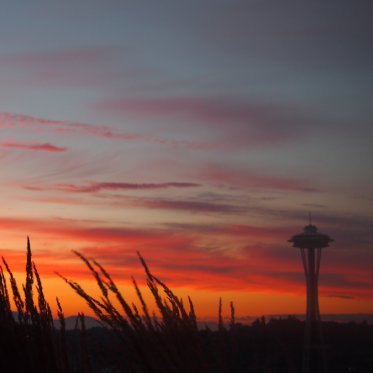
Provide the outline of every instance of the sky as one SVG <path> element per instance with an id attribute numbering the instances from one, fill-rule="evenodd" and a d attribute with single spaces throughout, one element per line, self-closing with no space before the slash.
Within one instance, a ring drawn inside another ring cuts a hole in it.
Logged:
<path id="1" fill-rule="evenodd" d="M 91 276 L 71 250 L 76 250 L 104 265 L 129 297 L 135 296 L 130 281 L 132 274 L 143 285 L 144 275 L 136 251 L 140 252 L 153 272 L 184 298 L 190 294 L 201 317 L 217 316 L 219 297 L 223 297 L 224 312 L 229 312 L 229 301 L 234 301 L 237 316 L 302 313 L 305 309 L 305 284 L 300 254 L 287 240 L 304 229 L 310 211 L 315 225 L 336 241 L 323 251 L 320 279 L 320 308 L 324 313 L 373 313 L 373 174 L 372 170 L 373 118 L 373 29 L 371 1 L 209 0 L 140 0 L 8 1 L 0 0 L 0 251 L 22 281 L 25 263 L 26 236 L 30 236 L 35 261 L 41 274 L 48 299 L 54 308 L 54 296 L 59 295 L 66 315 L 88 310 L 84 304 L 55 273 L 79 281 L 97 295 Z"/>

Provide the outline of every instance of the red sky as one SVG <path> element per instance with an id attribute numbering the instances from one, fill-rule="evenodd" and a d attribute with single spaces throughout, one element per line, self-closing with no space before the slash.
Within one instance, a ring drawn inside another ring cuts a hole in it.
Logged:
<path id="1" fill-rule="evenodd" d="M 336 239 L 323 253 L 320 280 L 320 306 L 323 313 L 373 313 L 373 223 L 372 122 L 372 28 L 365 3 L 359 7 L 346 0 L 304 5 L 288 0 L 284 2 L 231 1 L 219 0 L 150 3 L 140 0 L 135 2 L 97 1 L 58 4 L 37 0 L 21 8 L 17 2 L 4 2 L 0 18 L 0 252 L 22 279 L 25 263 L 26 236 L 30 235 L 34 256 L 52 304 L 57 293 L 68 315 L 86 308 L 55 272 L 83 282 L 94 292 L 98 291 L 72 249 L 99 260 L 133 298 L 129 280 L 133 274 L 141 284 L 145 277 L 135 251 L 140 251 L 154 273 L 182 296 L 191 295 L 201 317 L 216 315 L 220 295 L 226 303 L 234 300 L 238 316 L 305 312 L 304 274 L 299 252 L 286 241 L 307 224 L 309 210 L 318 229 Z"/>

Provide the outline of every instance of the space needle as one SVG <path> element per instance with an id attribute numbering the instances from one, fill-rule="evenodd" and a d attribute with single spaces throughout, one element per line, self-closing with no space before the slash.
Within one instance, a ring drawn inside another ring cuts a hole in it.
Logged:
<path id="1" fill-rule="evenodd" d="M 310 218 L 309 225 L 305 226 L 303 232 L 292 237 L 289 242 L 293 243 L 293 247 L 300 249 L 305 275 L 307 291 L 307 301 L 304 342 L 303 361 L 302 373 L 327 373 L 327 366 L 325 352 L 325 348 L 322 334 L 318 295 L 318 283 L 320 267 L 322 249 L 328 247 L 329 243 L 333 241 L 328 235 L 318 232 L 317 227 L 313 225 Z"/>

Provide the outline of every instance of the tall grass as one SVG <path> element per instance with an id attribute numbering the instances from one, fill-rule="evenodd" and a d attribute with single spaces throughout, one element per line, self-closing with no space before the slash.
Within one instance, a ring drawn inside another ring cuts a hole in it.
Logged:
<path id="1" fill-rule="evenodd" d="M 138 253 L 139 259 L 145 271 L 147 288 L 150 292 L 158 316 L 151 312 L 135 279 L 131 278 L 137 298 L 137 304 L 128 300 L 121 292 L 108 272 L 96 260 L 87 258 L 80 253 L 74 252 L 85 263 L 95 280 L 99 289 L 99 296 L 92 296 L 78 283 L 60 275 L 75 292 L 84 299 L 96 316 L 118 338 L 115 367 L 121 367 L 117 372 L 140 373 L 213 373 L 281 372 L 294 373 L 292 369 L 276 369 L 278 362 L 274 359 L 265 357 L 267 352 L 273 355 L 272 351 L 261 350 L 261 347 L 257 347 L 255 353 L 247 347 L 255 345 L 255 340 L 244 341 L 248 338 L 247 330 L 236 324 L 234 304 L 230 302 L 231 314 L 230 322 L 228 326 L 224 323 L 222 312 L 222 300 L 219 299 L 217 331 L 212 331 L 207 328 L 199 331 L 193 301 L 188 297 L 186 304 L 163 282 L 151 272 L 142 256 Z M 263 325 L 262 336 L 266 340 L 265 325 Z M 273 340 L 267 340 L 268 345 L 273 346 Z M 114 305 L 114 300 L 119 306 Z"/>
<path id="2" fill-rule="evenodd" d="M 92 296 L 78 283 L 59 275 L 78 295 L 84 299 L 96 316 L 106 328 L 98 330 L 93 334 L 85 328 L 85 320 L 83 314 L 79 314 L 80 331 L 66 331 L 63 309 L 57 297 L 57 310 L 60 326 L 57 330 L 54 325 L 51 309 L 44 295 L 42 283 L 31 253 L 30 242 L 27 238 L 26 273 L 24 285 L 19 286 L 8 264 L 3 257 L 0 266 L 0 372 L 11 373 L 190 373 L 296 372 L 294 370 L 283 370 L 273 369 L 277 362 L 274 358 L 269 360 L 266 356 L 277 356 L 277 348 L 272 352 L 273 338 L 266 336 L 266 324 L 260 325 L 258 337 L 262 338 L 261 346 L 267 346 L 264 350 L 251 338 L 256 329 L 253 327 L 251 333 L 235 322 L 235 309 L 231 302 L 231 319 L 227 326 L 224 322 L 222 312 L 222 300 L 219 301 L 217 320 L 218 330 L 213 332 L 207 328 L 199 331 L 197 318 L 192 300 L 188 297 L 185 303 L 163 282 L 151 272 L 144 259 L 138 255 L 145 272 L 147 288 L 151 295 L 156 309 L 156 314 L 151 311 L 136 280 L 132 278 L 133 287 L 137 298 L 136 302 L 129 301 L 122 293 L 108 272 L 95 259 L 88 259 L 80 253 L 75 253 L 89 269 L 99 288 L 99 295 Z M 12 311 L 13 304 L 17 312 Z"/>
<path id="3" fill-rule="evenodd" d="M 67 359 L 64 337 L 64 319 L 61 306 L 57 298 L 58 312 L 61 323 L 61 329 L 58 333 L 55 328 L 50 307 L 45 298 L 40 277 L 32 257 L 30 242 L 27 237 L 26 274 L 25 283 L 20 288 L 6 260 L 2 256 L 2 266 L 0 263 L 0 372 L 49 372 L 64 373 L 68 372 Z M 11 299 L 12 299 L 17 312 L 12 312 Z M 5 275 L 8 274 L 8 282 Z M 9 289 L 10 284 L 11 294 Z"/>
<path id="4" fill-rule="evenodd" d="M 135 279 L 131 278 L 140 306 L 126 300 L 109 274 L 99 263 L 80 254 L 76 253 L 89 269 L 94 277 L 100 290 L 100 297 L 90 296 L 79 284 L 60 275 L 88 304 L 98 319 L 108 327 L 108 332 L 113 338 L 108 345 L 116 350 L 116 356 L 100 351 L 106 359 L 108 355 L 113 361 L 104 362 L 101 366 L 111 366 L 105 372 L 160 372 L 208 372 L 211 365 L 211 356 L 205 350 L 210 348 L 198 329 L 196 315 L 192 301 L 189 297 L 186 304 L 165 284 L 151 273 L 144 259 L 139 255 L 140 261 L 145 271 L 147 286 L 155 301 L 158 316 L 151 312 Z M 65 319 L 60 300 L 56 298 L 60 328 L 55 328 L 50 306 L 45 298 L 41 279 L 33 259 L 29 239 L 27 239 L 27 248 L 25 272 L 25 282 L 20 286 L 4 257 L 0 266 L 0 372 L 59 373 L 102 372 L 106 370 L 93 367 L 95 359 L 92 355 L 90 342 L 85 329 L 84 316 L 80 314 L 81 331 L 78 345 L 76 338 L 72 341 L 65 329 Z M 224 330 L 220 304 L 219 313 L 219 329 Z M 119 306 L 114 306 L 113 299 Z M 211 345 L 217 345 L 214 340 Z M 218 354 L 219 358 L 224 354 Z M 102 348 L 107 350 L 108 346 Z"/>
<path id="5" fill-rule="evenodd" d="M 140 308 L 134 303 L 126 300 L 109 274 L 97 261 L 87 258 L 76 252 L 76 254 L 87 266 L 95 279 L 100 290 L 100 298 L 89 295 L 78 283 L 61 276 L 87 303 L 96 316 L 120 338 L 123 348 L 124 364 L 129 371 L 134 372 L 206 372 L 206 365 L 192 299 L 188 298 L 187 307 L 181 298 L 175 295 L 169 287 L 151 273 L 144 259 L 138 255 L 146 274 L 146 282 L 157 308 L 159 316 L 151 313 L 142 293 L 135 279 L 132 280 Z M 120 307 L 113 305 L 113 298 L 117 301 Z"/>

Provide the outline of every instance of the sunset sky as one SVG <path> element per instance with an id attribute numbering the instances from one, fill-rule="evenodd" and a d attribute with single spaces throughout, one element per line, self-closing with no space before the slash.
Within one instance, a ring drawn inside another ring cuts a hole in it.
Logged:
<path id="1" fill-rule="evenodd" d="M 233 300 L 238 316 L 301 313 L 305 310 L 304 277 L 300 254 L 286 241 L 308 223 L 309 210 L 320 231 L 336 239 L 323 253 L 320 281 L 320 306 L 323 313 L 373 313 L 373 103 L 373 29 L 371 1 L 187 0 L 126 0 L 4 1 L 0 3 L 0 253 L 20 275 L 24 273 L 26 238 L 29 234 L 33 251 L 51 305 L 58 294 L 67 315 L 87 309 L 55 272 L 81 282 L 95 293 L 89 274 L 71 250 L 76 250 L 104 265 L 131 298 L 134 293 L 130 286 L 130 276 L 145 280 L 136 252 L 140 252 L 154 272 L 181 296 L 191 295 L 201 317 L 216 316 L 220 295 L 228 312 L 228 302 Z"/>

